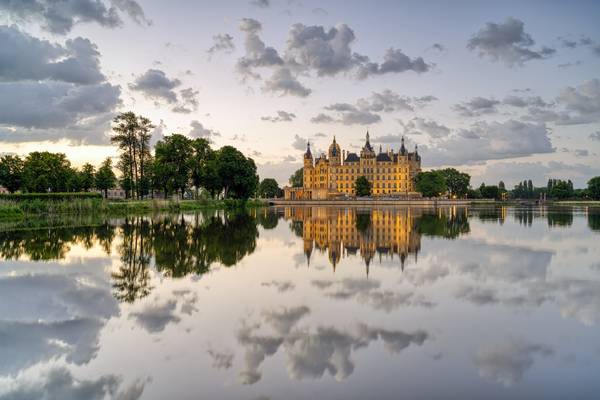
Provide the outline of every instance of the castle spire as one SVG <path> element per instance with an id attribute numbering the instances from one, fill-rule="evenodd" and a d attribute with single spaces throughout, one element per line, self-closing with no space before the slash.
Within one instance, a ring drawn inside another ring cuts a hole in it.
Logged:
<path id="1" fill-rule="evenodd" d="M 404 136 L 402 136 L 401 143 L 400 153 L 403 155 L 406 153 L 406 149 L 404 143 Z"/>

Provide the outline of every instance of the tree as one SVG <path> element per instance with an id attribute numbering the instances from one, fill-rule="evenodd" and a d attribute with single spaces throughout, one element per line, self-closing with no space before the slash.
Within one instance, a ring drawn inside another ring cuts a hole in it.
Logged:
<path id="1" fill-rule="evenodd" d="M 89 163 L 84 164 L 80 173 L 79 174 L 79 185 L 82 191 L 87 192 L 95 186 L 95 170 L 94 166 Z"/>
<path id="2" fill-rule="evenodd" d="M 15 155 L 5 155 L 0 158 L 0 186 L 3 186 L 7 188 L 9 192 L 13 193 L 21 188 L 22 182 L 23 164 L 23 160 L 19 157 Z"/>
<path id="3" fill-rule="evenodd" d="M 483 182 L 482 184 L 479 189 L 479 190 L 481 194 L 482 198 L 493 199 L 499 199 L 501 194 L 501 193 L 498 186 L 493 186 L 495 185 L 486 186 Z"/>
<path id="4" fill-rule="evenodd" d="M 182 199 L 190 179 L 192 149 L 191 145 L 192 141 L 188 138 L 180 134 L 172 134 L 157 143 L 155 149 L 155 158 L 156 160 L 154 172 L 159 180 L 163 182 L 163 187 L 166 197 L 170 191 L 179 192 Z"/>
<path id="5" fill-rule="evenodd" d="M 225 198 L 236 198 L 245 200 L 255 193 L 258 185 L 258 176 L 256 173 L 256 166 L 254 162 L 251 158 L 246 158 L 242 153 L 232 146 L 225 146 L 217 151 L 216 160 L 216 168 L 224 193 Z"/>
<path id="6" fill-rule="evenodd" d="M 36 152 L 32 152 L 27 157 L 23 165 L 23 172 L 22 177 L 24 190 L 31 192 L 44 192 L 48 191 L 55 192 L 62 192 L 73 186 L 72 184 L 74 172 L 64 153 Z"/>
<path id="7" fill-rule="evenodd" d="M 467 195 L 470 183 L 470 175 L 466 173 L 462 173 L 457 170 L 453 168 L 448 168 L 439 171 L 444 179 L 446 184 L 447 189 L 451 196 L 464 197 Z"/>
<path id="8" fill-rule="evenodd" d="M 258 195 L 262 198 L 270 198 L 281 197 L 282 191 L 279 186 L 275 179 L 271 178 L 264 178 L 260 183 L 258 190 Z"/>
<path id="9" fill-rule="evenodd" d="M 438 171 L 428 171 L 424 172 L 420 172 L 416 177 L 415 184 L 416 182 L 416 190 L 426 197 L 436 197 L 441 195 L 446 192 L 447 188 L 445 180 L 442 174 Z"/>
<path id="10" fill-rule="evenodd" d="M 505 191 L 506 190 L 505 183 L 501 180 L 498 185 L 498 187 L 501 191 Z"/>
<path id="11" fill-rule="evenodd" d="M 191 178 L 193 186 L 196 188 L 196 198 L 198 193 L 198 188 L 203 187 L 208 190 L 206 186 L 210 186 L 210 172 L 208 167 L 209 161 L 213 158 L 213 152 L 208 141 L 203 138 L 197 138 L 192 142 L 191 169 Z"/>
<path id="12" fill-rule="evenodd" d="M 560 199 L 564 199 L 569 198 L 573 196 L 573 191 L 571 187 L 568 182 L 561 180 L 553 181 L 552 189 L 550 190 L 549 195 L 551 198 Z"/>
<path id="13" fill-rule="evenodd" d="M 303 187 L 303 168 L 301 168 L 297 170 L 290 176 L 289 181 L 291 187 Z"/>
<path id="14" fill-rule="evenodd" d="M 112 168 L 112 162 L 111 158 L 106 158 L 101 165 L 96 173 L 95 178 L 95 182 L 96 188 L 104 192 L 104 196 L 106 199 L 108 189 L 115 188 L 117 180 Z"/>
<path id="15" fill-rule="evenodd" d="M 592 198 L 596 200 L 600 200 L 600 175 L 589 180 L 587 184 L 588 184 L 588 195 Z"/>
<path id="16" fill-rule="evenodd" d="M 355 184 L 355 191 L 356 195 L 360 197 L 369 196 L 371 195 L 371 188 L 372 190 L 371 184 L 365 176 L 360 176 L 356 179 Z"/>

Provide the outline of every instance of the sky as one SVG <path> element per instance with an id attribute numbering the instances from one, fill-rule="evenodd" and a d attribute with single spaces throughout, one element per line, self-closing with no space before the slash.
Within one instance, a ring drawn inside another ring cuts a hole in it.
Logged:
<path id="1" fill-rule="evenodd" d="M 326 150 L 334 137 L 344 150 L 355 151 L 361 147 L 368 130 L 375 148 L 398 150 L 402 136 L 411 149 L 417 144 L 424 169 L 451 166 L 472 174 L 472 185 L 505 183 L 509 187 L 526 178 L 543 187 L 549 178 L 572 179 L 576 187 L 584 187 L 591 177 L 600 175 L 600 2 L 590 1 L 330 1 L 266 0 L 209 2 L 145 0 L 0 0 L 0 153 L 22 154 L 42 150 L 66 153 L 76 166 L 117 156 L 117 149 L 110 145 L 111 121 L 117 113 L 130 110 L 150 118 L 154 124 L 153 143 L 174 132 L 209 139 L 215 148 L 232 144 L 256 161 L 261 178 L 274 177 L 283 185 L 301 162 L 308 140 L 315 154 Z"/>

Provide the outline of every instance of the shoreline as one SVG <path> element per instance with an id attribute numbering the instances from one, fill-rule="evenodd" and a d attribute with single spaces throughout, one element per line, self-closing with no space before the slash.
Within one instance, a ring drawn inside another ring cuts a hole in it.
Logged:
<path id="1" fill-rule="evenodd" d="M 531 201 L 521 201 L 517 200 L 499 201 L 491 199 L 402 199 L 365 199 L 363 200 L 354 199 L 350 200 L 268 200 L 270 206 L 346 206 L 350 207 L 357 206 L 361 207 L 378 206 L 419 206 L 426 207 L 449 206 L 491 205 L 512 206 L 523 206 L 521 205 L 534 206 L 600 206 L 600 201 L 596 200 L 586 200 L 582 201 L 574 200 L 547 201 L 541 204 Z"/>

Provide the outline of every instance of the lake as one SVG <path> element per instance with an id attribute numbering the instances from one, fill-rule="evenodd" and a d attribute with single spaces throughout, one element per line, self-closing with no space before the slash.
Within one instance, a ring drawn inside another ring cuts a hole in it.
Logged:
<path id="1" fill-rule="evenodd" d="M 190 214 L 30 221 L 0 226 L 0 395 L 2 399 L 397 399 L 576 399 L 598 399 L 600 385 L 600 209 L 582 207 L 386 208 L 375 209 L 283 207 L 237 212 L 216 211 Z"/>

